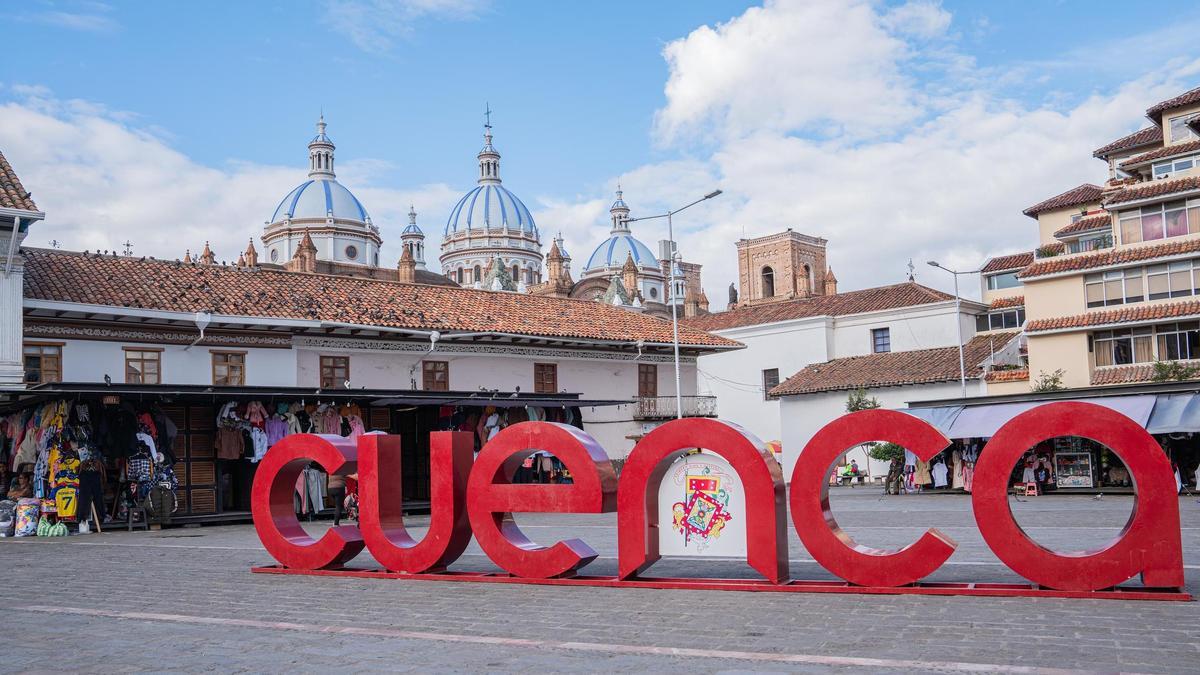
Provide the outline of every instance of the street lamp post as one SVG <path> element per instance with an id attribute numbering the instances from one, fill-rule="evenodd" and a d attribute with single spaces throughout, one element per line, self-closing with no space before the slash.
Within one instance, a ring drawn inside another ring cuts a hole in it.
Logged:
<path id="1" fill-rule="evenodd" d="M 722 194 L 722 190 L 716 190 L 678 209 L 670 210 L 663 214 L 623 219 L 625 223 L 662 218 L 666 218 L 668 222 L 668 236 L 670 244 L 670 253 L 671 259 L 668 265 L 668 279 L 671 296 L 671 311 L 672 315 L 674 372 L 675 379 L 676 419 L 683 417 L 682 408 L 678 314 L 675 281 L 675 269 L 677 256 L 676 245 L 673 234 L 673 215 L 702 202 Z"/>
<path id="2" fill-rule="evenodd" d="M 960 368 L 960 396 L 966 398 L 965 357 L 962 331 L 961 308 L 961 297 L 959 292 L 958 277 L 961 274 L 975 274 L 982 270 L 964 271 L 958 271 L 952 270 L 941 265 L 935 261 L 928 261 L 928 265 L 948 272 L 952 274 L 954 279 L 954 289 L 956 304 L 956 313 L 955 318 L 957 330 L 958 342 L 958 348 Z"/>

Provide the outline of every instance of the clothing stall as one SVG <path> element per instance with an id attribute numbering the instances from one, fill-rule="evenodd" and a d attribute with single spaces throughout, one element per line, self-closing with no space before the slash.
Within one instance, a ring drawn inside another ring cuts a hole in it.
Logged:
<path id="1" fill-rule="evenodd" d="M 292 388 L 111 385 L 53 383 L 12 395 L 0 405 L 0 480 L 6 493 L 0 496 L 0 534 L 33 534 L 52 526 L 58 534 L 99 528 L 249 521 L 250 491 L 257 464 L 276 443 L 295 433 L 331 434 L 354 438 L 372 429 L 401 435 L 403 451 L 401 484 L 407 507 L 416 512 L 429 507 L 429 433 L 454 430 L 471 432 L 476 451 L 504 427 L 528 420 L 554 421 L 584 428 L 583 411 L 600 406 L 623 405 L 629 401 L 583 401 L 578 394 L 527 395 L 514 392 L 438 392 L 378 390 L 320 390 Z M 296 488 L 296 513 L 308 518 L 329 517 L 353 504 L 358 489 L 353 478 L 333 482 L 314 464 L 302 474 Z M 570 482 L 558 459 L 537 452 L 529 457 L 514 480 L 530 482 Z"/>

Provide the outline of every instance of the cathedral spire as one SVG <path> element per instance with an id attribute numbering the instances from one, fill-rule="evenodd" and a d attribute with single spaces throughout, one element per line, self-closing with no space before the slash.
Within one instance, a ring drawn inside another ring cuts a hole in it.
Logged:
<path id="1" fill-rule="evenodd" d="M 623 192 L 619 182 L 615 195 L 616 199 L 610 208 L 610 213 L 612 221 L 612 233 L 629 232 L 629 218 L 630 210 L 623 198 Z"/>
<path id="2" fill-rule="evenodd" d="M 480 176 L 477 183 L 483 184 L 488 183 L 497 184 L 501 182 L 499 172 L 500 154 L 494 147 L 492 143 L 492 126 L 490 122 L 491 110 L 489 105 L 485 109 L 484 139 L 486 143 L 477 156 L 480 169 Z"/>
<path id="3" fill-rule="evenodd" d="M 308 145 L 310 160 L 310 167 L 309 178 L 315 179 L 322 178 L 334 179 L 334 154 L 335 146 L 326 133 L 326 124 L 322 113 L 316 125 L 317 134 Z"/>

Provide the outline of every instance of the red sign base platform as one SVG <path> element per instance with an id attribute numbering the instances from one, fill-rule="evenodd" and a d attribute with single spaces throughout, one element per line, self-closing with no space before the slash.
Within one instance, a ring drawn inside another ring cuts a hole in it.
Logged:
<path id="1" fill-rule="evenodd" d="M 611 576 L 579 576 L 552 578 L 527 578 L 498 573 L 455 572 L 406 574 L 374 569 L 342 568 L 306 570 L 275 566 L 251 567 L 253 573 L 428 581 L 494 583 L 621 588 L 756 592 L 865 594 L 870 595 L 917 595 L 1139 600 L 1160 601 L 1192 601 L 1191 594 L 1174 589 L 1155 589 L 1143 587 L 1120 587 L 1091 591 L 1056 590 L 1023 583 L 956 583 L 922 582 L 904 586 L 886 587 L 858 586 L 841 581 L 795 580 L 775 585 L 764 580 L 738 579 L 647 578 L 622 580 Z"/>

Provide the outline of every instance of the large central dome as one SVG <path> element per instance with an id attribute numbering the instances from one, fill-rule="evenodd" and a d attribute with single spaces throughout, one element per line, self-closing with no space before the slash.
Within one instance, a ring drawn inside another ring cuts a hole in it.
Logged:
<path id="1" fill-rule="evenodd" d="M 357 221 L 365 223 L 371 221 L 369 216 L 362 205 L 350 191 L 333 178 L 321 178 L 306 181 L 286 195 L 275 210 L 270 222 L 274 223 L 289 218 L 293 220 L 308 219 L 324 219 L 331 218 Z"/>
<path id="2" fill-rule="evenodd" d="M 533 284 L 541 283 L 542 262 L 540 234 L 530 210 L 514 193 L 502 185 L 500 174 L 500 154 L 493 145 L 489 109 L 484 127 L 484 145 L 477 155 L 479 172 L 476 186 L 459 199 L 448 215 L 439 257 L 443 272 L 460 284 L 483 288 L 485 284 L 494 284 L 501 269 L 511 280 L 508 284 L 501 283 L 502 289 L 523 291 Z"/>
<path id="3" fill-rule="evenodd" d="M 459 200 L 449 215 L 445 230 L 447 236 L 466 229 L 502 228 L 517 229 L 532 234 L 537 238 L 538 232 L 534 220 L 528 209 L 516 195 L 501 185 L 497 183 L 482 184 L 471 190 Z"/>

